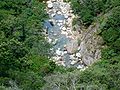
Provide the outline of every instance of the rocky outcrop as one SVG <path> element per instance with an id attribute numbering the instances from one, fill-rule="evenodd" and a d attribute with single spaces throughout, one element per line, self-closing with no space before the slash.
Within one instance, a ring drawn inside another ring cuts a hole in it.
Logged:
<path id="1" fill-rule="evenodd" d="M 54 57 L 53 55 L 52 60 L 58 65 L 62 65 L 68 67 L 76 67 L 79 69 L 83 69 L 83 70 L 88 66 L 95 62 L 100 58 L 101 58 L 101 52 L 100 50 L 102 42 L 102 38 L 100 37 L 96 34 L 98 27 L 98 25 L 91 25 L 88 29 L 84 29 L 84 28 L 77 24 L 77 25 L 72 26 L 73 19 L 77 17 L 74 15 L 72 10 L 70 6 L 70 3 L 66 2 L 63 2 L 63 0 L 48 0 L 47 3 L 48 6 L 46 10 L 49 15 L 50 19 L 47 21 L 47 25 L 45 26 L 47 30 L 47 36 L 48 42 L 52 44 L 53 46 L 54 47 L 50 50 L 54 50 L 51 52 L 54 52 Z M 52 25 L 49 24 L 53 23 L 52 24 Z M 49 22 L 51 23 L 48 23 Z M 74 29 L 76 30 L 73 30 Z"/>
<path id="2" fill-rule="evenodd" d="M 92 25 L 87 28 L 88 29 L 81 28 L 83 29 L 79 30 L 80 28 L 80 26 L 77 26 L 77 31 L 79 31 L 79 38 L 81 40 L 79 48 L 79 52 L 78 50 L 79 54 L 80 52 L 81 58 L 84 64 L 88 66 L 92 64 L 101 58 L 101 50 L 103 42 L 102 36 L 101 38 L 98 34 L 97 36 L 97 31 L 99 27 L 99 24 L 95 24 L 97 25 Z"/>
<path id="3" fill-rule="evenodd" d="M 78 43 L 77 40 L 71 40 L 70 42 L 66 44 L 66 49 L 69 54 L 72 54 L 76 52 L 78 47 Z"/>

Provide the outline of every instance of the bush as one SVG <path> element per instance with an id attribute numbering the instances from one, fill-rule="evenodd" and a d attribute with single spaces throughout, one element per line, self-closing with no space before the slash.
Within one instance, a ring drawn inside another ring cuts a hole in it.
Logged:
<path id="1" fill-rule="evenodd" d="M 101 34 L 104 40 L 108 46 L 110 46 L 115 49 L 119 50 L 118 46 L 119 47 L 120 30 L 120 19 L 119 21 L 120 17 L 120 7 L 118 7 L 112 10 L 114 11 L 112 13 L 108 18 L 106 22 L 106 23 L 101 30 L 102 30 L 102 34 Z"/>
<path id="2" fill-rule="evenodd" d="M 84 25 L 88 26 L 93 22 L 95 17 L 96 17 L 100 14 L 103 14 L 107 12 L 113 8 L 120 5 L 120 1 L 118 0 L 70 0 L 71 2 L 71 4 L 75 14 L 78 14 L 81 18 L 82 22 L 83 20 Z"/>

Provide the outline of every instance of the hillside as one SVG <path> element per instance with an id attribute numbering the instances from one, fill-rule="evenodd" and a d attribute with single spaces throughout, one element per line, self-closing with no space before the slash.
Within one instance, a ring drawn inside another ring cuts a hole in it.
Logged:
<path id="1" fill-rule="evenodd" d="M 0 90 L 120 90 L 120 0 L 1 0 L 0 3 Z"/>

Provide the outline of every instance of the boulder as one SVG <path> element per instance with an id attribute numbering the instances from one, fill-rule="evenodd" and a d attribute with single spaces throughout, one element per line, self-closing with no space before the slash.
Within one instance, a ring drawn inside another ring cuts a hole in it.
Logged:
<path id="1" fill-rule="evenodd" d="M 53 17 L 56 15 L 54 13 L 50 15 Z"/>
<path id="2" fill-rule="evenodd" d="M 59 47 L 57 51 L 56 49 L 56 54 L 60 56 L 63 54 L 62 51 L 60 51 Z"/>
<path id="3" fill-rule="evenodd" d="M 70 59 L 73 60 L 75 59 L 74 55 L 70 55 Z"/>
<path id="4" fill-rule="evenodd" d="M 76 57 L 81 57 L 81 55 L 78 51 L 78 53 L 76 53 Z"/>
<path id="5" fill-rule="evenodd" d="M 77 61 L 73 61 L 75 60 L 71 61 L 71 65 L 73 65 L 77 63 Z"/>
<path id="6" fill-rule="evenodd" d="M 78 64 L 77 69 L 82 69 L 84 66 L 83 65 L 79 65 Z"/>
<path id="7" fill-rule="evenodd" d="M 87 50 L 86 45 L 84 41 L 83 40 L 80 44 L 80 48 L 79 46 L 80 51 L 79 52 L 81 55 L 82 56 L 87 53 Z M 78 48 L 77 47 L 77 49 L 78 49 Z"/>
<path id="8" fill-rule="evenodd" d="M 76 52 L 78 47 L 78 43 L 77 40 L 71 40 L 70 42 L 66 44 L 66 48 L 69 54 L 72 54 Z"/>
<path id="9" fill-rule="evenodd" d="M 48 38 L 48 42 L 51 43 L 52 41 L 52 39 L 50 38 Z"/>
<path id="10" fill-rule="evenodd" d="M 85 65 L 89 66 L 94 63 L 94 58 L 90 57 L 92 56 L 86 55 L 84 56 L 83 56 L 82 60 Z"/>
<path id="11" fill-rule="evenodd" d="M 52 3 L 48 3 L 48 7 L 49 9 L 53 8 L 53 4 Z"/>
<path id="12" fill-rule="evenodd" d="M 68 15 L 64 14 L 66 15 L 64 15 L 65 19 L 68 19 Z"/>
<path id="13" fill-rule="evenodd" d="M 59 14 L 59 15 L 63 13 L 60 11 L 58 11 L 57 14 Z"/>
<path id="14" fill-rule="evenodd" d="M 67 27 L 62 27 L 62 31 L 63 29 L 65 32 L 66 28 Z"/>
<path id="15" fill-rule="evenodd" d="M 64 54 L 67 54 L 67 51 L 64 51 Z"/>
<path id="16" fill-rule="evenodd" d="M 56 20 L 58 21 L 56 22 L 63 23 L 63 20 Z"/>

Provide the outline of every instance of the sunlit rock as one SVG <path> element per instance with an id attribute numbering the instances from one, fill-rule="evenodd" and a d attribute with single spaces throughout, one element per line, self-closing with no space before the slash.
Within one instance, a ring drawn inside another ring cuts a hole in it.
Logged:
<path id="1" fill-rule="evenodd" d="M 52 39 L 48 38 L 48 42 L 51 43 L 52 41 Z"/>
<path id="2" fill-rule="evenodd" d="M 71 61 L 71 65 L 73 65 L 77 63 L 77 61 L 73 61 L 75 60 Z"/>
<path id="3" fill-rule="evenodd" d="M 77 53 L 76 54 L 77 57 L 81 57 L 81 55 L 79 52 Z"/>
<path id="4" fill-rule="evenodd" d="M 77 69 L 82 69 L 84 66 L 83 65 L 79 65 L 78 64 Z"/>
<path id="5" fill-rule="evenodd" d="M 76 52 L 78 47 L 78 44 L 76 40 L 71 40 L 66 46 L 66 48 L 69 54 L 70 53 L 71 54 Z"/>
<path id="6" fill-rule="evenodd" d="M 58 15 L 62 14 L 61 11 L 58 11 L 57 14 L 60 14 Z"/>
<path id="7" fill-rule="evenodd" d="M 68 19 L 68 15 L 64 14 L 66 15 L 64 15 L 65 19 Z"/>
<path id="8" fill-rule="evenodd" d="M 63 29 L 65 32 L 66 28 L 67 27 L 62 27 L 62 31 Z"/>
<path id="9" fill-rule="evenodd" d="M 70 59 L 73 60 L 75 59 L 74 55 L 70 55 Z"/>
<path id="10" fill-rule="evenodd" d="M 61 52 L 58 48 L 58 50 L 56 50 L 56 54 L 60 56 L 61 54 L 62 56 L 62 50 Z"/>
<path id="11" fill-rule="evenodd" d="M 52 3 L 48 3 L 48 8 L 51 8 L 49 9 L 53 8 L 53 4 Z"/>
<path id="12" fill-rule="evenodd" d="M 88 66 L 94 63 L 95 61 L 93 60 L 96 60 L 92 57 L 88 55 L 84 56 L 83 56 L 82 60 L 84 64 Z"/>

